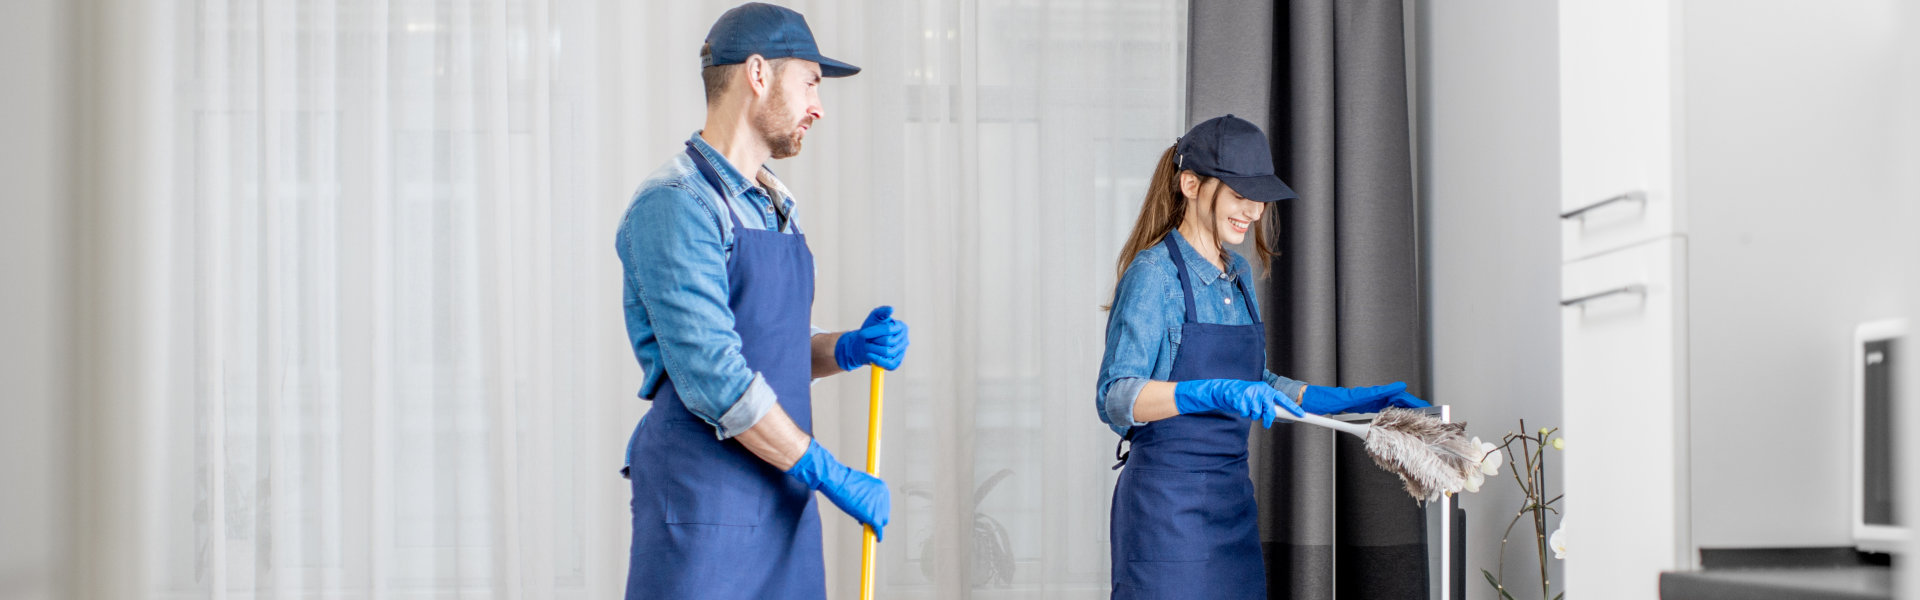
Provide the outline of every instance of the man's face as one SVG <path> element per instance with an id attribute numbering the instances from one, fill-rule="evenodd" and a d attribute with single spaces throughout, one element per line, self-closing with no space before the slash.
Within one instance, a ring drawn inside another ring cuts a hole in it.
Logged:
<path id="1" fill-rule="evenodd" d="M 798 59 L 789 59 L 770 66 L 772 72 L 767 99 L 754 109 L 751 119 L 754 128 L 764 139 L 771 151 L 771 158 L 780 159 L 796 156 L 801 149 L 804 136 L 816 120 L 824 116 L 818 90 L 822 78 L 819 63 Z"/>

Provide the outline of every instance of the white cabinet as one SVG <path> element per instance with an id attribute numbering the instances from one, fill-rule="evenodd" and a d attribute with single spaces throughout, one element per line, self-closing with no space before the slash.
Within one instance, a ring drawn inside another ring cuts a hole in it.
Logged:
<path id="1" fill-rule="evenodd" d="M 1568 535 L 1578 540 L 1566 561 L 1566 586 L 1581 598 L 1650 599 L 1658 597 L 1658 572 L 1685 567 L 1692 553 L 1687 536 L 1687 451 L 1685 286 L 1686 242 L 1677 236 L 1668 236 L 1564 264 L 1562 282 L 1563 415 L 1565 420 L 1565 511 L 1575 522 Z"/>
<path id="2" fill-rule="evenodd" d="M 1679 142 L 1676 116 L 1681 108 L 1676 94 L 1677 8 L 1665 0 L 1567 1 L 1560 3 L 1561 213 L 1563 260 L 1573 260 L 1684 230 L 1675 192 L 1673 159 Z"/>
<path id="3" fill-rule="evenodd" d="M 1572 545 L 1565 563 L 1565 583 L 1576 599 L 1657 599 L 1659 572 L 1693 567 L 1697 555 L 1690 538 L 1686 298 L 1686 213 L 1676 176 L 1680 152 L 1679 7 L 1669 0 L 1562 0 L 1560 5 L 1560 92 L 1563 419 L 1567 442 L 1564 482 Z"/>

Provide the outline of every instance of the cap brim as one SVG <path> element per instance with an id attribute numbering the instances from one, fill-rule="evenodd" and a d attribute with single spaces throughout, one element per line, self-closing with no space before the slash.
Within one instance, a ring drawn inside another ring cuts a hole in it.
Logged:
<path id="1" fill-rule="evenodd" d="M 1218 177 L 1242 197 L 1259 202 L 1273 202 L 1297 199 L 1297 194 L 1276 175 L 1259 175 L 1242 177 Z"/>
<path id="2" fill-rule="evenodd" d="M 808 59 L 820 64 L 822 77 L 830 78 L 845 77 L 859 73 L 862 68 L 837 60 L 817 55 Z"/>

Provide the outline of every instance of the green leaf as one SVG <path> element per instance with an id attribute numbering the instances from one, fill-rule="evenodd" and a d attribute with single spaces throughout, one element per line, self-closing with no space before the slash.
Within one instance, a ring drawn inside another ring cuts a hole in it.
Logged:
<path id="1" fill-rule="evenodd" d="M 1508 600 L 1514 600 L 1512 596 L 1508 593 L 1491 572 L 1483 568 L 1482 572 L 1486 579 L 1502 597 Z"/>
<path id="2" fill-rule="evenodd" d="M 1564 597 L 1565 592 L 1564 591 L 1554 597 L 1553 600 L 1562 600 Z"/>

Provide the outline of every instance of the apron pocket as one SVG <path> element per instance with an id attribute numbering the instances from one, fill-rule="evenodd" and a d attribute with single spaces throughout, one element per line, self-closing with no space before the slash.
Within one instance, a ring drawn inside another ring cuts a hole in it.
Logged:
<path id="1" fill-rule="evenodd" d="M 1208 531 L 1207 515 L 1216 499 L 1207 491 L 1207 475 L 1201 473 L 1128 467 L 1123 474 L 1120 491 L 1115 498 L 1116 551 L 1130 561 L 1205 561 L 1210 559 L 1215 541 Z"/>
<path id="2" fill-rule="evenodd" d="M 771 469 L 763 468 L 763 462 L 734 443 L 716 441 L 711 427 L 702 422 L 673 422 L 663 423 L 668 441 L 660 459 L 663 466 L 660 485 L 665 521 L 669 524 L 697 524 L 752 527 L 760 525 L 765 515 L 766 504 L 774 490 L 766 480 Z"/>

